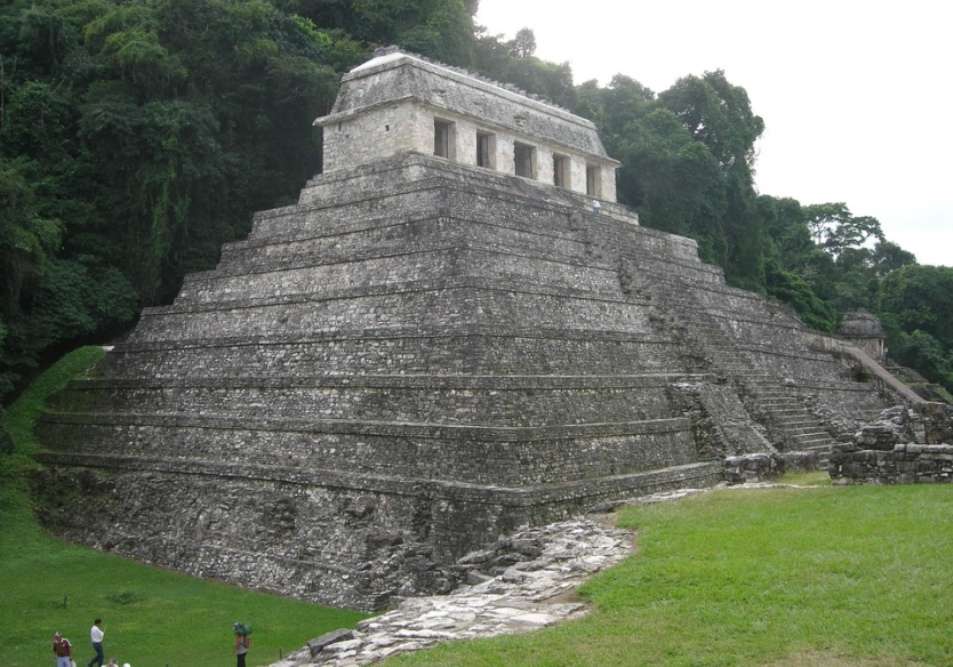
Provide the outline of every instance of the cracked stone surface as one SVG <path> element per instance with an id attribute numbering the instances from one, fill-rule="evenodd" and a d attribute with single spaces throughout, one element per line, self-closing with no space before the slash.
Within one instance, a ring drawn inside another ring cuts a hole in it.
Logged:
<path id="1" fill-rule="evenodd" d="M 342 640 L 327 644 L 319 638 L 309 643 L 313 648 L 305 647 L 271 667 L 296 667 L 306 665 L 330 665 L 344 667 L 369 664 L 399 653 L 427 648 L 441 642 L 523 632 L 548 626 L 562 620 L 580 616 L 588 612 L 585 604 L 572 598 L 573 591 L 592 574 L 620 562 L 632 551 L 632 535 L 629 531 L 608 527 L 594 519 L 587 518 L 561 522 L 542 527 L 526 529 L 500 540 L 492 547 L 463 556 L 457 566 L 471 583 L 458 588 L 450 594 L 406 599 L 394 610 L 361 622 L 353 632 L 340 635 Z"/>

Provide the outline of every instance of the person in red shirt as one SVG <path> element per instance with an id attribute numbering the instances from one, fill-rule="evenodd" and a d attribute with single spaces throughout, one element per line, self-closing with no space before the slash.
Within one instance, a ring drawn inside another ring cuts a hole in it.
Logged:
<path id="1" fill-rule="evenodd" d="M 72 648 L 71 643 L 58 632 L 53 635 L 53 642 L 52 646 L 53 652 L 56 657 L 56 667 L 71 667 L 72 661 Z"/>

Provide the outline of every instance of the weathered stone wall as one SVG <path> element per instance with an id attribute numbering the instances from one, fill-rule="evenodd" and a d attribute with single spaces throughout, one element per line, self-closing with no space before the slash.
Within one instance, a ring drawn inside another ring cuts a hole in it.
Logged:
<path id="1" fill-rule="evenodd" d="M 370 374 L 481 375 L 492 373 L 515 374 L 538 373 L 546 375 L 609 375 L 621 368 L 638 368 L 650 373 L 681 370 L 676 341 L 651 335 L 573 330 L 537 330 L 476 327 L 472 333 L 416 329 L 384 329 L 344 330 L 288 336 L 273 335 L 193 339 L 186 341 L 127 343 L 111 352 L 98 372 L 107 377 L 133 377 L 136 368 L 150 367 L 152 377 L 232 377 L 248 375 L 308 376 L 339 373 Z"/>
<path id="2" fill-rule="evenodd" d="M 724 461 L 725 480 L 730 484 L 739 484 L 772 480 L 778 478 L 787 472 L 817 470 L 819 466 L 819 460 L 816 452 L 767 452 L 747 454 L 727 457 Z"/>
<path id="3" fill-rule="evenodd" d="M 837 446 L 831 456 L 830 473 L 835 483 L 846 484 L 879 484 L 948 483 L 953 482 L 953 445 L 896 444 L 891 451 L 860 449 L 852 445 Z"/>
<path id="4" fill-rule="evenodd" d="M 461 483 L 518 485 L 570 481 L 691 463 L 697 458 L 687 420 L 678 418 L 598 426 L 567 426 L 518 431 L 503 429 L 325 422 L 252 419 L 180 418 L 174 422 L 156 417 L 72 417 L 57 417 L 44 424 L 44 439 L 57 439 L 62 449 L 78 456 L 147 457 L 158 455 L 197 463 L 233 458 L 248 467 L 330 469 L 360 474 L 390 475 L 420 481 L 456 481 Z"/>
<path id="5" fill-rule="evenodd" d="M 877 420 L 866 424 L 854 434 L 851 442 L 837 445 L 831 455 L 830 475 L 835 482 L 843 484 L 874 483 L 886 484 L 901 483 L 941 483 L 953 481 L 953 406 L 942 403 L 924 403 L 911 406 L 899 405 L 882 411 Z"/>

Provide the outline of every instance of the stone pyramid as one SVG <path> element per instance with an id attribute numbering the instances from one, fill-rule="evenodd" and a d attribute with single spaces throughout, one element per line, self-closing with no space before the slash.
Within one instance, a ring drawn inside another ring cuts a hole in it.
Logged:
<path id="1" fill-rule="evenodd" d="M 146 309 L 133 334 L 111 352 L 92 378 L 73 382 L 42 422 L 43 455 L 58 493 L 48 493 L 42 518 L 60 535 L 156 564 L 326 603 L 365 609 L 380 607 L 394 594 L 445 590 L 453 584 L 453 560 L 522 524 L 550 521 L 609 499 L 674 488 L 719 482 L 725 454 L 828 447 L 841 432 L 885 405 L 872 385 L 851 381 L 848 367 L 785 307 L 725 284 L 721 269 L 699 261 L 694 241 L 641 227 L 636 216 L 614 202 L 614 169 L 591 123 L 522 94 L 407 54 L 389 51 L 346 75 L 336 108 L 324 119 L 326 171 L 305 186 L 297 205 L 258 213 L 248 240 L 225 245 L 216 270 L 188 276 L 172 306 Z"/>

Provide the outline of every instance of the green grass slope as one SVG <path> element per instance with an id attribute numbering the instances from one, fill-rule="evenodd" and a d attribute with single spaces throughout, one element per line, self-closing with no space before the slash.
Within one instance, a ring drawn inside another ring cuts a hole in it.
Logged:
<path id="1" fill-rule="evenodd" d="M 388 663 L 399 665 L 563 666 L 592 665 L 891 665 L 910 664 L 953 665 L 953 577 L 949 560 L 953 552 L 953 486 L 829 487 L 819 486 L 805 490 L 723 491 L 666 504 L 624 510 L 620 525 L 638 529 L 638 552 L 624 563 L 595 577 L 581 591 L 596 607 L 587 618 L 527 635 L 447 645 L 425 653 L 404 656 Z"/>
<path id="2" fill-rule="evenodd" d="M 103 355 L 100 348 L 88 347 L 71 352 L 40 376 L 8 410 L 3 420 L 16 446 L 12 455 L 0 455 L 0 621 L 0 666 L 14 667 L 52 664 L 50 646 L 51 633 L 60 630 L 74 643 L 77 664 L 83 665 L 92 656 L 87 631 L 97 615 L 105 620 L 105 652 L 137 667 L 233 664 L 231 624 L 239 619 L 254 627 L 250 664 L 266 664 L 303 645 L 307 639 L 334 628 L 350 626 L 363 617 L 360 613 L 331 609 L 198 579 L 138 564 L 120 557 L 65 543 L 46 534 L 35 522 L 24 479 L 34 464 L 30 456 L 37 448 L 32 428 L 48 397 L 63 387 L 70 378 L 91 368 Z"/>

